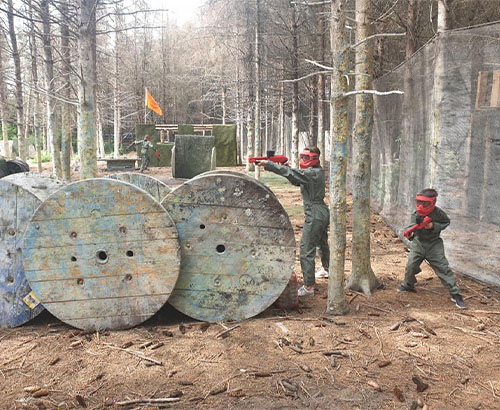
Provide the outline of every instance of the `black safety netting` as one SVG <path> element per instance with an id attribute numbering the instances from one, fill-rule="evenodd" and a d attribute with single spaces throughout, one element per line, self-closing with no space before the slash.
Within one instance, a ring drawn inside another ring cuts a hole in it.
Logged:
<path id="1" fill-rule="evenodd" d="M 372 147 L 372 206 L 401 237 L 405 227 L 410 224 L 410 215 L 415 206 L 414 197 L 423 188 L 433 187 L 440 193 L 436 204 L 447 212 L 452 222 L 442 234 L 448 259 L 454 271 L 500 287 L 500 22 L 472 28 L 448 31 L 437 36 L 397 69 L 376 80 L 375 87 L 378 91 L 402 90 L 404 94 L 376 95 L 375 100 L 374 127 Z"/>

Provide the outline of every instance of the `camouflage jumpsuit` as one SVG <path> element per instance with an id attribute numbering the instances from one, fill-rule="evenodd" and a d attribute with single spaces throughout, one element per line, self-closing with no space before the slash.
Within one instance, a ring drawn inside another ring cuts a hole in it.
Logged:
<path id="1" fill-rule="evenodd" d="M 429 215 L 432 219 L 433 229 L 423 229 L 414 231 L 415 235 L 411 244 L 405 274 L 405 278 L 402 284 L 406 289 L 413 289 L 416 282 L 415 275 L 421 272 L 420 266 L 423 261 L 427 260 L 434 271 L 445 287 L 447 287 L 451 295 L 458 294 L 459 290 L 452 271 L 449 266 L 445 253 L 443 241 L 440 236 L 440 232 L 450 225 L 450 220 L 446 213 L 438 207 L 436 207 Z M 411 225 L 406 228 L 407 229 L 417 223 L 418 214 L 415 210 L 411 217 Z"/>
<path id="2" fill-rule="evenodd" d="M 141 140 L 143 141 L 138 141 L 134 142 L 134 145 L 141 145 L 141 163 L 140 172 L 143 172 L 148 166 L 150 161 L 149 160 L 149 154 L 148 150 L 150 149 L 155 150 L 154 146 L 153 145 L 150 141 L 146 140 Z"/>
<path id="3" fill-rule="evenodd" d="M 319 254 L 324 268 L 328 271 L 330 255 L 328 241 L 329 210 L 324 201 L 325 193 L 325 176 L 321 167 L 312 167 L 302 170 L 293 169 L 286 166 L 281 166 L 270 161 L 264 166 L 266 170 L 273 172 L 286 178 L 295 186 L 300 186 L 304 207 L 305 219 L 300 247 L 300 260 L 305 286 L 313 286 L 315 283 L 315 264 L 316 248 L 319 247 Z"/>

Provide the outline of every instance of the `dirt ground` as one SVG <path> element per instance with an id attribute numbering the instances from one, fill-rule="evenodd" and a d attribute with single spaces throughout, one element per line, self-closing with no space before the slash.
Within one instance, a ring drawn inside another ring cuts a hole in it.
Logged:
<path id="1" fill-rule="evenodd" d="M 317 280 L 315 296 L 301 299 L 299 310 L 285 311 L 272 307 L 258 316 L 240 323 L 223 338 L 219 334 L 236 323 L 200 323 L 180 314 L 167 305 L 150 320 L 130 330 L 87 333 L 72 328 L 45 312 L 23 327 L 0 330 L 0 409 L 142 408 L 217 409 L 437 409 L 500 409 L 500 293 L 486 286 L 458 276 L 458 282 L 469 308 L 461 311 L 450 301 L 447 292 L 427 265 L 418 276 L 417 293 L 397 293 L 396 288 L 403 275 L 408 250 L 376 213 L 372 217 L 372 268 L 383 285 L 369 297 L 347 290 L 346 299 L 351 312 L 342 317 L 326 317 L 327 279 Z M 290 215 L 299 245 L 303 220 L 299 190 L 286 182 L 270 185 Z M 170 168 L 157 168 L 147 172 L 173 186 L 181 181 L 171 180 Z M 350 272 L 350 225 L 348 229 L 347 276 Z M 296 270 L 300 284 L 302 280 L 297 259 Z"/>

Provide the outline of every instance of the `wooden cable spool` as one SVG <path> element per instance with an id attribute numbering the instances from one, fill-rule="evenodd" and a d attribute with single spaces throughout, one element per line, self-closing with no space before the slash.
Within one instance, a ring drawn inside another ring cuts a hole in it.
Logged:
<path id="1" fill-rule="evenodd" d="M 240 321 L 261 313 L 275 301 L 285 288 L 291 276 L 295 260 L 295 239 L 293 229 L 287 214 L 277 199 L 260 183 L 251 178 L 225 173 L 215 172 L 193 178 L 172 191 L 162 202 L 176 224 L 181 246 L 181 269 L 178 281 L 169 303 L 179 311 L 193 318 L 206 321 L 232 320 Z"/>
<path id="2" fill-rule="evenodd" d="M 106 178 L 85 180 L 70 184 L 49 197 L 35 212 L 25 233 L 23 254 L 26 276 L 32 288 L 47 310 L 66 323 L 83 330 L 120 329 L 128 328 L 143 322 L 157 312 L 169 298 L 178 277 L 180 262 L 178 235 L 174 223 L 159 202 L 146 192 L 128 183 Z"/>
<path id="3" fill-rule="evenodd" d="M 139 173 L 129 172 L 123 172 L 109 175 L 105 177 L 108 178 L 115 179 L 120 181 L 127 182 L 144 190 L 160 202 L 171 190 L 166 184 L 159 180 L 153 177 Z"/>
<path id="4" fill-rule="evenodd" d="M 16 173 L 1 179 L 0 184 L 0 328 L 20 326 L 36 316 L 42 311 L 43 307 L 32 293 L 28 281 L 26 280 L 22 258 L 22 238 L 30 219 L 40 204 L 51 194 L 65 185 L 62 181 L 38 174 L 30 173 Z"/>

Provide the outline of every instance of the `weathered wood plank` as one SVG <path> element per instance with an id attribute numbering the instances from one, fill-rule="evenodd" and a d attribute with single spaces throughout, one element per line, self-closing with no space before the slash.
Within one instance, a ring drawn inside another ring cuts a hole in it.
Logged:
<path id="1" fill-rule="evenodd" d="M 43 306 L 34 301 L 26 303 L 23 299 L 30 294 L 31 289 L 25 275 L 22 259 L 22 238 L 31 217 L 44 199 L 64 185 L 62 181 L 37 174 L 27 173 L 18 173 L 6 177 L 0 180 L 0 328 L 20 326 L 36 316 L 43 310 Z"/>
<path id="2" fill-rule="evenodd" d="M 176 309 L 189 316 L 203 321 L 234 320 L 240 321 L 256 315 L 263 311 L 275 301 L 285 288 L 293 270 L 295 259 L 295 241 L 293 229 L 287 214 L 275 196 L 259 182 L 249 177 L 220 172 L 216 172 L 193 178 L 171 192 L 162 202 L 176 224 L 181 245 L 181 270 L 176 287 L 169 301 Z"/>
<path id="3" fill-rule="evenodd" d="M 145 191 L 131 184 L 108 178 L 81 181 L 68 185 L 48 198 L 36 211 L 26 231 L 24 239 L 24 260 L 28 281 L 47 309 L 58 318 L 75 327 L 88 330 L 129 328 L 142 322 L 158 311 L 168 299 L 178 278 L 180 262 L 179 242 L 175 225 L 160 203 Z"/>

